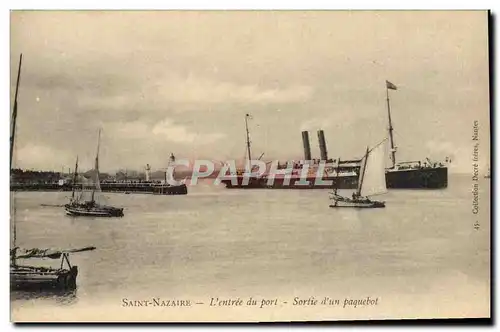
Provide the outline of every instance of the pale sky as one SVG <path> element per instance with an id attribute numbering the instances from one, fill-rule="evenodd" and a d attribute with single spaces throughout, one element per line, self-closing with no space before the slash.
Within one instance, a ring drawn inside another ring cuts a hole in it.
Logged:
<path id="1" fill-rule="evenodd" d="M 398 91 L 391 91 L 391 109 L 399 160 L 443 159 L 452 156 L 451 172 L 471 172 L 473 120 L 480 121 L 480 169 L 487 169 L 489 157 L 488 29 L 486 11 L 400 12 L 298 11 L 204 12 L 152 11 L 74 12 L 39 11 L 35 12 L 12 12 L 11 17 L 11 103 L 13 99 L 19 54 L 23 53 L 22 77 L 18 101 L 19 109 L 14 167 L 54 170 L 73 168 L 78 153 L 82 168 L 91 168 L 94 157 L 98 128 L 102 128 L 100 167 L 105 172 L 124 168 L 142 170 L 147 162 L 155 170 L 166 166 L 170 152 L 183 159 L 243 159 L 245 151 L 244 114 L 252 113 L 250 125 L 253 154 L 257 157 L 264 151 L 264 159 L 303 159 L 301 130 L 310 130 L 313 157 L 319 158 L 316 130 L 324 129 L 330 158 L 353 158 L 362 155 L 367 145 L 377 144 L 386 134 L 387 122 L 385 79 L 397 85 Z"/>

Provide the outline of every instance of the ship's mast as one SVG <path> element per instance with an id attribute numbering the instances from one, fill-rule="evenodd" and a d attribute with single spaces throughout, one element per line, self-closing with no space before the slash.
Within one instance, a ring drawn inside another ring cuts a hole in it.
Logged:
<path id="1" fill-rule="evenodd" d="M 77 178 L 78 170 L 78 154 L 76 160 L 74 175 L 73 175 L 72 192 L 72 200 L 74 199 L 75 191 L 76 182 Z"/>
<path id="2" fill-rule="evenodd" d="M 17 115 L 17 102 L 18 92 L 20 80 L 22 60 L 22 54 L 20 54 L 19 64 L 18 71 L 16 86 L 14 101 L 12 116 L 12 127 L 10 141 L 10 169 L 12 169 L 13 151 L 15 140 L 15 135 Z M 13 220 L 13 252 L 11 252 L 11 263 L 13 266 L 17 266 L 16 259 L 16 253 L 17 231 L 16 218 L 11 216 Z M 14 207 L 15 210 L 15 204 Z"/>
<path id="3" fill-rule="evenodd" d="M 392 169 L 393 168 L 395 168 L 396 162 L 396 152 L 394 144 L 393 133 L 393 128 L 392 124 L 390 108 L 389 92 L 389 83 L 390 82 L 386 81 L 386 97 L 387 103 L 388 115 L 389 129 L 388 127 L 389 133 L 391 152 Z"/>
<path id="4" fill-rule="evenodd" d="M 94 202 L 96 188 L 100 188 L 99 177 L 99 161 L 98 163 L 99 157 L 100 141 L 101 129 L 99 129 L 98 136 L 98 140 L 96 156 L 95 161 L 96 183 L 93 189 L 92 194 L 91 201 Z"/>
<path id="5" fill-rule="evenodd" d="M 248 152 L 248 171 L 252 171 L 249 168 L 250 168 L 251 154 L 251 144 L 249 135 L 248 122 L 248 118 L 251 116 L 248 114 L 246 114 L 245 118 L 246 136 L 247 154 Z"/>

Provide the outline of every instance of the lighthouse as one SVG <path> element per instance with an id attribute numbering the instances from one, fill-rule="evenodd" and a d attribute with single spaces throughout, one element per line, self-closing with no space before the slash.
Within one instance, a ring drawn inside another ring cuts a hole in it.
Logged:
<path id="1" fill-rule="evenodd" d="M 150 176 L 151 168 L 149 164 L 147 164 L 145 170 L 145 175 L 147 183 L 149 180 L 150 182 L 151 174 Z"/>

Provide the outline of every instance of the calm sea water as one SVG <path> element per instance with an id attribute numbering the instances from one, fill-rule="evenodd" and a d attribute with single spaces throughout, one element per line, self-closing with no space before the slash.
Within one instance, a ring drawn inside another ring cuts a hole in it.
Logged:
<path id="1" fill-rule="evenodd" d="M 106 219 L 78 218 L 66 216 L 62 207 L 48 207 L 41 204 L 64 204 L 70 194 L 62 192 L 45 193 L 29 192 L 14 193 L 19 245 L 23 247 L 71 247 L 96 246 L 98 250 L 71 255 L 72 263 L 79 266 L 78 289 L 70 294 L 36 294 L 11 292 L 12 320 L 61 320 L 122 321 L 137 320 L 160 321 L 297 320 L 367 318 L 391 318 L 488 316 L 490 305 L 490 181 L 484 178 L 480 182 L 480 215 L 472 215 L 472 181 L 466 177 L 450 177 L 449 189 L 441 190 L 391 190 L 383 198 L 387 205 L 385 209 L 330 209 L 327 190 L 231 190 L 205 183 L 190 187 L 187 196 L 160 196 L 140 194 L 104 194 L 109 203 L 125 208 L 125 217 Z M 123 307 L 123 300 L 146 300 L 154 298 L 191 300 L 194 306 L 186 308 L 146 307 Z M 245 303 L 251 297 L 257 301 L 257 307 L 210 307 L 211 297 L 222 299 L 242 299 Z M 295 306 L 294 298 L 322 300 L 326 296 L 340 301 L 340 305 Z M 346 299 L 366 299 L 378 299 L 377 305 L 357 307 L 343 306 Z M 278 300 L 276 305 L 260 308 L 262 298 Z M 474 229 L 476 219 L 480 225 L 479 231 Z"/>

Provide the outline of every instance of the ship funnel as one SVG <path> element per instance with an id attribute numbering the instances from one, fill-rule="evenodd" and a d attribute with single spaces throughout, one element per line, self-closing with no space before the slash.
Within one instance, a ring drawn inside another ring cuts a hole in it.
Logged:
<path id="1" fill-rule="evenodd" d="M 302 137 L 304 152 L 304 160 L 311 160 L 311 150 L 310 146 L 309 137 L 308 131 L 302 131 Z"/>
<path id="2" fill-rule="evenodd" d="M 316 133 L 318 134 L 319 148 L 320 148 L 321 160 L 328 160 L 327 150 L 326 145 L 326 143 L 323 130 L 320 130 Z"/>

